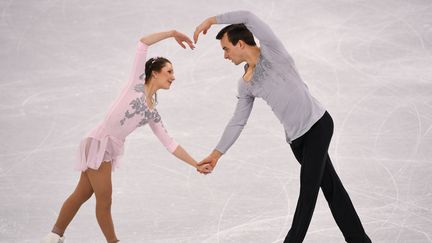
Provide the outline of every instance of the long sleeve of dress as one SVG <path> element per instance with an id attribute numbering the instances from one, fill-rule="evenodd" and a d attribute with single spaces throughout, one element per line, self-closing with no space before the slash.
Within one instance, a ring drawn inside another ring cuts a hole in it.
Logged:
<path id="1" fill-rule="evenodd" d="M 140 41 L 137 45 L 137 51 L 133 65 L 130 76 L 129 80 L 133 80 L 134 81 L 139 80 L 139 76 L 144 72 L 146 59 L 147 54 L 148 50 L 148 45 L 145 44 Z"/>
<path id="2" fill-rule="evenodd" d="M 179 145 L 172 137 L 171 138 L 163 125 L 162 120 L 160 120 L 156 122 L 152 120 L 153 121 L 149 121 L 149 125 L 154 133 L 169 152 L 173 153 Z"/>

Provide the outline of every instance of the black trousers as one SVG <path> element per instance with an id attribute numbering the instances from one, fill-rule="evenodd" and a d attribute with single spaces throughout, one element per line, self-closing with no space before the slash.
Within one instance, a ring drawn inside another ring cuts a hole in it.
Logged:
<path id="1" fill-rule="evenodd" d="M 330 208 L 332 214 L 346 241 L 350 243 L 367 243 L 372 242 L 366 234 L 352 203 L 337 174 L 333 167 L 332 163 L 328 154 L 328 149 L 333 132 L 333 120 L 327 111 L 322 118 L 315 123 L 309 131 L 302 136 L 292 141 L 291 148 L 296 158 L 301 165 L 300 180 L 300 192 L 292 224 L 284 243 L 293 243 L 302 242 L 305 236 L 312 217 L 320 186 L 322 190 Z"/>

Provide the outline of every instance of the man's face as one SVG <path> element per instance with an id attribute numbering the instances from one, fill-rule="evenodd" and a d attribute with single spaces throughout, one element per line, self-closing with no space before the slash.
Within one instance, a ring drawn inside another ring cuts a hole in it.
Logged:
<path id="1" fill-rule="evenodd" d="M 244 61 L 242 57 L 243 48 L 241 48 L 241 41 L 238 42 L 237 45 L 234 46 L 229 40 L 227 34 L 225 33 L 220 41 L 222 49 L 224 50 L 224 58 L 227 59 L 231 60 L 236 66 Z"/>

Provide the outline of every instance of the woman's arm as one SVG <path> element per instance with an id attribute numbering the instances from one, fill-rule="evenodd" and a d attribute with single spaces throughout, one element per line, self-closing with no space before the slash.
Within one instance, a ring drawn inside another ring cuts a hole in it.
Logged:
<path id="1" fill-rule="evenodd" d="M 182 43 L 185 42 L 189 45 L 192 50 L 194 47 L 190 38 L 183 34 L 175 30 L 168 31 L 160 32 L 150 34 L 141 38 L 139 43 L 137 49 L 135 60 L 133 65 L 131 74 L 130 78 L 131 82 L 135 81 L 140 82 L 139 77 L 143 73 L 148 49 L 149 46 L 158 42 L 165 39 L 173 37 L 178 42 L 181 47 L 186 48 L 186 46 Z"/>
<path id="2" fill-rule="evenodd" d="M 187 152 L 187 151 L 182 148 L 181 145 L 178 145 L 174 152 L 172 154 L 179 159 L 187 163 L 195 168 L 197 168 L 197 161 L 190 156 Z"/>
<path id="3" fill-rule="evenodd" d="M 175 30 L 171 30 L 169 31 L 159 32 L 148 35 L 141 38 L 140 41 L 148 46 L 149 46 L 167 38 L 174 38 L 177 42 L 182 48 L 186 48 L 186 46 L 182 43 L 185 42 L 188 44 L 191 49 L 194 49 L 194 46 L 192 42 L 189 37 L 188 37 L 184 34 Z"/>
<path id="4" fill-rule="evenodd" d="M 210 174 L 213 169 L 213 168 L 210 163 L 206 163 L 198 164 L 197 161 L 190 156 L 185 149 L 183 149 L 179 144 L 176 149 L 173 153 L 173 155 L 177 157 L 179 159 L 187 163 L 197 169 L 197 171 L 203 174 Z"/>
<path id="5" fill-rule="evenodd" d="M 170 152 L 176 157 L 181 160 L 187 163 L 195 168 L 200 172 L 206 174 L 211 172 L 212 168 L 208 165 L 202 165 L 198 166 L 196 160 L 191 157 L 173 138 L 168 135 L 168 133 L 163 125 L 161 120 L 157 121 L 159 122 L 151 121 L 148 123 L 154 133 L 165 147 Z"/>

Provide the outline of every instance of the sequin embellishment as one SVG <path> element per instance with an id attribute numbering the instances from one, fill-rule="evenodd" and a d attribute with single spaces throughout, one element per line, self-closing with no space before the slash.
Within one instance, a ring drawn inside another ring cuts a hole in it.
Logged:
<path id="1" fill-rule="evenodd" d="M 122 126 L 123 126 L 127 119 L 133 118 L 137 115 L 143 117 L 141 121 L 137 124 L 137 127 L 142 126 L 148 123 L 149 120 L 153 120 L 155 122 L 160 122 L 161 118 L 156 109 L 150 110 L 152 109 L 149 109 L 145 102 L 143 97 L 139 97 L 131 101 L 129 104 L 133 111 L 127 110 L 125 114 L 124 118 L 120 120 L 121 127 Z M 144 95 L 144 84 L 137 84 L 134 88 L 135 91 L 139 93 L 143 93 Z"/>

